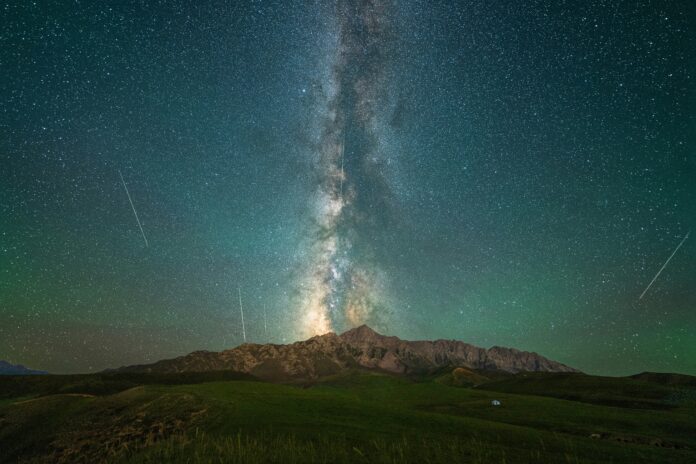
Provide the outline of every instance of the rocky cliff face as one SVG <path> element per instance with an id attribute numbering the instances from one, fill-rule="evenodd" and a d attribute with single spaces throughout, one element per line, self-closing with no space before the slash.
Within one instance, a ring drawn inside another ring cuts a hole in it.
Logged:
<path id="1" fill-rule="evenodd" d="M 509 348 L 497 347 L 486 349 L 455 340 L 417 341 L 407 341 L 391 336 L 384 336 L 364 325 L 339 335 L 330 333 L 287 345 L 261 344 L 246 343 L 233 349 L 217 352 L 198 351 L 179 358 L 160 361 L 150 365 L 124 367 L 118 371 L 168 373 L 192 371 L 231 370 L 248 373 L 264 379 L 273 380 L 314 379 L 337 373 L 350 368 L 365 368 L 400 374 L 424 373 L 443 367 L 465 367 L 470 369 L 499 370 L 514 373 L 522 371 L 577 372 L 573 368 L 532 353 Z"/>

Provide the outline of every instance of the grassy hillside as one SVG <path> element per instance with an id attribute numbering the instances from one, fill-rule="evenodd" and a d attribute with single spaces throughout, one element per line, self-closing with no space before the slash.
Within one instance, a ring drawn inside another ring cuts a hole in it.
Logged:
<path id="1" fill-rule="evenodd" d="M 228 371 L 212 371 L 210 372 L 189 372 L 173 374 L 114 373 L 81 374 L 75 375 L 47 375 L 25 376 L 0 376 L 0 399 L 13 398 L 20 396 L 43 396 L 53 394 L 67 394 L 74 393 L 98 395 L 103 395 L 115 393 L 137 386 L 155 384 L 166 385 L 203 383 L 204 382 L 238 380 L 255 380 L 253 376 L 243 373 Z"/>
<path id="2" fill-rule="evenodd" d="M 488 382 L 476 387 L 481 389 L 511 393 L 539 395 L 589 403 L 622 407 L 652 409 L 672 409 L 690 398 L 696 400 L 693 394 L 695 386 L 690 385 L 684 380 L 679 384 L 670 384 L 661 377 L 608 377 L 592 376 L 579 373 L 522 373 L 495 381 Z M 694 379 L 688 376 L 680 377 Z"/>
<path id="3" fill-rule="evenodd" d="M 568 462 L 640 463 L 645 462 L 696 462 L 696 410 L 690 389 L 630 379 L 624 382 L 638 382 L 633 390 L 625 387 L 618 392 L 623 399 L 633 395 L 638 403 L 648 401 L 657 408 L 650 409 L 583 402 L 543 396 L 533 390 L 550 381 L 533 383 L 527 376 L 515 376 L 474 388 L 463 388 L 435 380 L 416 381 L 372 373 L 354 372 L 336 376 L 309 387 L 282 385 L 242 380 L 204 381 L 212 379 L 189 377 L 191 383 L 177 384 L 171 379 L 140 378 L 142 386 L 131 387 L 116 375 L 101 380 L 104 393 L 83 393 L 69 380 L 70 392 L 23 393 L 17 386 L 0 398 L 0 462 L 132 462 L 139 463 L 184 462 L 196 463 L 213 462 L 328 462 L 471 462 L 475 463 Z M 586 389 L 610 388 L 603 393 L 610 398 L 616 391 L 602 378 L 584 376 L 555 379 L 556 386 L 540 393 L 559 393 L 560 385 L 585 399 Z M 490 406 L 493 399 L 501 400 L 501 407 Z M 653 387 L 665 388 L 657 395 Z M 574 390 L 572 379 L 579 379 Z"/>

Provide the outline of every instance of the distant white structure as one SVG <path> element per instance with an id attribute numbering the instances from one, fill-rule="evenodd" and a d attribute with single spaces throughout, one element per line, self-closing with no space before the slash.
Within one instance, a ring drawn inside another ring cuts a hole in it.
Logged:
<path id="1" fill-rule="evenodd" d="M 498 400 L 492 400 L 491 403 L 492 406 L 500 406 L 501 404 L 502 403 Z"/>

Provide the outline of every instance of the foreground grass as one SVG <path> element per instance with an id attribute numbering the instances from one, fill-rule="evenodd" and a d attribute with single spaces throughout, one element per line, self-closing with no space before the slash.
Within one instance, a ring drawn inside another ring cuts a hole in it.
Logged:
<path id="1" fill-rule="evenodd" d="M 386 463 L 415 462 L 510 463 L 589 463 L 696 462 L 696 410 L 691 402 L 671 403 L 669 408 L 655 409 L 620 407 L 525 394 L 452 387 L 433 381 L 416 383 L 384 375 L 356 373 L 334 378 L 308 388 L 247 381 L 220 381 L 192 384 L 144 385 L 116 393 L 96 396 L 77 393 L 57 394 L 28 398 L 3 399 L 0 403 L 0 462 L 128 462 L 247 463 L 264 462 L 315 463 L 367 462 Z M 502 407 L 491 407 L 491 399 L 502 400 Z"/>
<path id="2" fill-rule="evenodd" d="M 240 431 L 236 436 L 213 437 L 200 433 L 189 435 L 173 437 L 146 450 L 126 455 L 122 459 L 123 463 L 150 464 L 166 462 L 186 462 L 194 464 L 216 462 L 253 464 L 258 463 L 287 463 L 292 464 L 315 463 L 435 463 L 453 462 L 468 463 L 485 463 L 506 462 L 505 449 L 473 439 L 466 440 L 440 441 L 405 437 L 396 441 L 387 441 L 380 438 L 362 442 L 353 442 L 344 437 L 319 437 L 313 440 L 305 440 L 293 435 L 265 434 L 254 436 L 243 435 Z M 532 457 L 541 458 L 541 452 L 535 452 Z M 569 462 L 576 462 L 575 458 L 568 454 Z"/>

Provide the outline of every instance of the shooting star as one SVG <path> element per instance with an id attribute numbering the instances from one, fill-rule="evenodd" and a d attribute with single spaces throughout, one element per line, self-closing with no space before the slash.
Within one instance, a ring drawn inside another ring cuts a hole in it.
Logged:
<path id="1" fill-rule="evenodd" d="M 343 199 L 343 184 L 345 175 L 344 168 L 344 160 L 345 138 L 345 132 L 344 132 L 340 150 L 341 152 L 341 165 L 340 186 L 340 196 L 341 202 Z"/>
<path id="2" fill-rule="evenodd" d="M 148 241 L 146 237 L 142 226 L 130 195 L 129 191 L 122 175 L 121 171 L 119 169 L 119 175 L 128 198 L 134 214 L 138 225 L 145 243 L 146 247 L 149 247 Z"/>
<path id="3" fill-rule="evenodd" d="M 267 323 L 266 308 L 265 303 L 263 307 L 264 325 L 264 336 L 267 337 Z"/>
<path id="4" fill-rule="evenodd" d="M 241 294 L 241 290 L 239 286 L 238 286 L 239 306 L 240 310 L 242 327 L 243 337 L 244 342 L 246 343 L 246 336 L 245 329 L 244 316 L 242 303 Z"/>
<path id="5" fill-rule="evenodd" d="M 679 249 L 689 237 L 690 231 L 686 233 L 686 234 L 682 240 L 674 250 L 673 252 L 666 261 L 642 293 L 639 298 L 640 301 L 657 279 L 673 257 Z"/>

